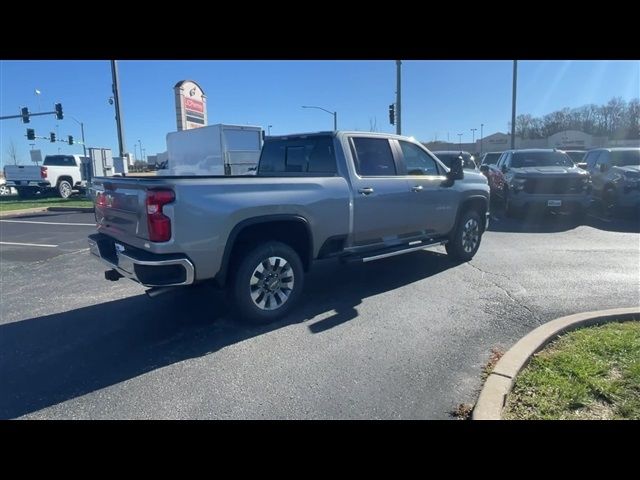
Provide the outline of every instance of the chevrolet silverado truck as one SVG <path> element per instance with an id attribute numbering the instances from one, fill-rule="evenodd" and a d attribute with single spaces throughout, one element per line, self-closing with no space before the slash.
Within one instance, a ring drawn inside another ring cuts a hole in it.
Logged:
<path id="1" fill-rule="evenodd" d="M 588 172 L 576 166 L 569 156 L 562 151 L 553 149 L 524 149 L 522 150 L 508 150 L 502 153 L 496 165 L 489 165 L 482 171 L 487 175 L 492 194 L 501 200 L 506 216 L 517 216 L 527 209 L 537 208 L 546 210 L 563 211 L 582 214 L 590 204 L 589 192 L 590 186 L 590 177 Z"/>
<path id="2" fill-rule="evenodd" d="M 591 194 L 594 199 L 601 201 L 607 212 L 613 212 L 617 209 L 629 208 L 639 210 L 640 206 L 640 148 L 619 147 L 617 148 L 602 148 L 590 150 L 585 157 L 586 169 L 591 175 L 592 187 Z"/>
<path id="3" fill-rule="evenodd" d="M 208 282 L 227 288 L 241 319 L 257 322 L 269 322 L 286 314 L 295 306 L 303 289 L 304 275 L 316 260 L 338 257 L 345 262 L 367 262 L 442 244 L 456 261 L 468 261 L 476 254 L 488 221 L 489 188 L 486 178 L 478 172 L 464 171 L 461 160 L 447 168 L 423 146 L 410 138 L 387 134 L 340 131 L 268 137 L 263 146 L 255 175 L 234 176 L 95 177 L 93 184 L 97 233 L 89 237 L 90 253 L 107 265 L 106 280 L 117 280 L 126 277 L 150 288 L 147 292 L 151 297 L 173 288 Z"/>
<path id="4" fill-rule="evenodd" d="M 77 155 L 47 155 L 44 160 L 42 166 L 8 165 L 4 167 L 4 173 L 6 180 L 6 186 L 15 188 L 21 198 L 29 198 L 40 192 L 54 191 L 62 198 L 68 198 L 75 191 L 83 191 L 86 187 L 87 182 L 84 173 L 82 156 Z"/>

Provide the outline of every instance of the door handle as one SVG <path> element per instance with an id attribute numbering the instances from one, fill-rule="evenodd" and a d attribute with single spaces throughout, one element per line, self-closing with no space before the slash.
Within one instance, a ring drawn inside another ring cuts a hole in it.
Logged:
<path id="1" fill-rule="evenodd" d="M 417 185 L 415 186 L 414 186 L 410 189 L 414 192 L 419 192 L 423 190 L 423 186 L 421 185 Z"/>
<path id="2" fill-rule="evenodd" d="M 365 187 L 358 189 L 358 192 L 365 195 L 368 195 L 374 192 L 373 188 L 369 187 Z"/>

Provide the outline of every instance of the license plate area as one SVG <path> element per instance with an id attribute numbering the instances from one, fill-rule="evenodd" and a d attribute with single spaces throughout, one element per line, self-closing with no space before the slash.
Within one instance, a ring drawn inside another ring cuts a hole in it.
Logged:
<path id="1" fill-rule="evenodd" d="M 560 200 L 548 200 L 547 202 L 547 206 L 550 207 L 561 207 L 562 205 L 562 201 Z"/>

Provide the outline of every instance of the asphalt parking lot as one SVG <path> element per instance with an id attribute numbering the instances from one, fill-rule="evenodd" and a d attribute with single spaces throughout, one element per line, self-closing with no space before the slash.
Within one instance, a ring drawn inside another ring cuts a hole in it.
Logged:
<path id="1" fill-rule="evenodd" d="M 203 288 L 175 292 L 153 299 L 146 298 L 143 288 L 129 281 L 107 282 L 102 277 L 103 268 L 86 252 L 86 235 L 92 232 L 93 214 L 38 214 L 20 219 L 45 223 L 0 222 L 0 379 L 0 418 L 323 418 L 446 419 L 457 403 L 474 403 L 481 386 L 481 370 L 493 346 L 507 347 L 537 326 L 558 316 L 596 309 L 635 306 L 640 302 L 640 222 L 634 218 L 621 220 L 589 216 L 584 226 L 564 217 L 542 217 L 524 221 L 494 218 L 476 257 L 467 264 L 451 264 L 441 247 L 361 265 L 341 266 L 333 262 L 321 263 L 308 275 L 302 307 L 280 322 L 264 327 L 249 327 L 235 320 L 225 305 L 224 293 Z M 14 245 L 21 243 L 57 245 L 53 247 Z"/>

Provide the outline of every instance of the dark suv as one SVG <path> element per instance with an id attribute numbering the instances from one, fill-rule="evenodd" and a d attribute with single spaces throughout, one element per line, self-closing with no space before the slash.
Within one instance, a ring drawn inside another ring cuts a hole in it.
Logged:
<path id="1" fill-rule="evenodd" d="M 591 193 L 594 198 L 601 200 L 603 205 L 609 212 L 619 207 L 633 207 L 638 208 L 640 204 L 640 148 L 600 148 L 588 151 L 585 156 L 586 170 L 591 174 L 592 188 Z"/>
<path id="2" fill-rule="evenodd" d="M 508 150 L 503 152 L 497 164 L 488 166 L 487 175 L 492 193 L 503 201 L 506 215 L 511 216 L 523 209 L 534 207 L 556 210 L 569 210 L 580 213 L 589 205 L 590 200 L 587 193 L 589 186 L 589 174 L 576 166 L 566 153 L 553 149 L 531 149 L 529 150 Z"/>

